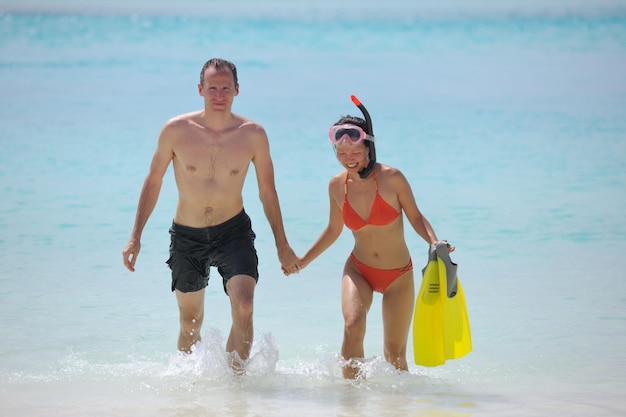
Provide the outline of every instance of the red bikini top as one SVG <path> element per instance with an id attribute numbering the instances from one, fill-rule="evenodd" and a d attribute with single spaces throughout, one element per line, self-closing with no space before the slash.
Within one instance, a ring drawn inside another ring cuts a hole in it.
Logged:
<path id="1" fill-rule="evenodd" d="M 386 202 L 379 194 L 374 171 L 372 173 L 376 190 L 376 195 L 370 211 L 369 218 L 365 220 L 352 208 L 347 199 L 347 186 L 348 176 L 346 173 L 346 178 L 344 184 L 344 188 L 343 219 L 346 226 L 352 230 L 358 230 L 367 225 L 386 225 L 391 223 L 401 214 L 395 210 L 395 208 Z"/>

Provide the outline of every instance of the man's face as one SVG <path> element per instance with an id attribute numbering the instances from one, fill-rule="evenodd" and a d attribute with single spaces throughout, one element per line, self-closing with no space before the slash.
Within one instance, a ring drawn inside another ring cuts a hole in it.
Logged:
<path id="1" fill-rule="evenodd" d="M 198 84 L 199 94 L 205 98 L 214 110 L 225 110 L 231 107 L 234 97 L 238 95 L 238 85 L 235 85 L 233 75 L 229 68 L 217 70 L 213 67 L 209 67 L 205 71 L 203 80 L 203 84 Z"/>

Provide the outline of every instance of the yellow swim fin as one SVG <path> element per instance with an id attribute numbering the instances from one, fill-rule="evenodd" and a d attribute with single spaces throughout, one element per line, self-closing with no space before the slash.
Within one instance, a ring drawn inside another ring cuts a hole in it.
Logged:
<path id="1" fill-rule="evenodd" d="M 471 351 L 471 336 L 463 289 L 456 273 L 458 266 L 451 261 L 448 251 L 448 243 L 442 242 L 430 247 L 428 263 L 422 271 L 423 278 L 414 309 L 413 332 L 414 360 L 417 365 L 428 366 L 436 366 L 444 364 L 446 360 L 460 358 Z"/>
<path id="2" fill-rule="evenodd" d="M 413 320 L 413 337 L 414 357 L 416 365 L 429 366 L 436 366 L 445 363 L 445 353 L 443 323 L 443 310 L 441 304 L 439 276 L 439 266 L 436 257 L 436 253 L 433 249 L 429 254 L 429 260 L 427 266 L 422 270 L 423 280 L 416 301 Z"/>

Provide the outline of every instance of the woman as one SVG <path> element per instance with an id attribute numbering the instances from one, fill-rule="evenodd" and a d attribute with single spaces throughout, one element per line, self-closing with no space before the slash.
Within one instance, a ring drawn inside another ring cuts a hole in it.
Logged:
<path id="1" fill-rule="evenodd" d="M 329 138 L 335 149 L 337 159 L 345 170 L 330 179 L 329 188 L 330 212 L 328 225 L 301 260 L 304 268 L 335 242 L 342 231 L 344 223 L 352 231 L 354 238 L 354 247 L 345 264 L 342 285 L 342 310 L 344 318 L 344 336 L 341 352 L 345 362 L 342 372 L 345 378 L 356 379 L 359 375 L 359 360 L 365 357 L 363 345 L 366 327 L 366 317 L 372 303 L 374 291 L 382 293 L 382 308 L 384 332 L 384 358 L 400 370 L 408 370 L 406 355 L 407 340 L 414 306 L 414 288 L 412 260 L 404 236 L 402 211 L 416 232 L 429 244 L 437 243 L 438 239 L 430 224 L 418 209 L 410 185 L 399 169 L 376 162 L 373 133 L 369 113 L 353 95 L 352 100 L 363 112 L 365 119 L 351 116 L 344 116 L 332 126 L 329 132 Z"/>

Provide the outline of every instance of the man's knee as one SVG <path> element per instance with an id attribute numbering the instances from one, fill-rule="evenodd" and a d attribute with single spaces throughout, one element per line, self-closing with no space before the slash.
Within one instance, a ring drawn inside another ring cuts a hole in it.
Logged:
<path id="1" fill-rule="evenodd" d="M 251 277 L 243 275 L 233 277 L 229 280 L 227 286 L 230 299 L 233 316 L 243 324 L 251 320 L 253 314 L 254 296 L 254 289 L 257 282 Z"/>
<path id="2" fill-rule="evenodd" d="M 204 290 L 190 293 L 183 293 L 177 290 L 176 293 L 178 304 L 181 324 L 189 325 L 202 322 L 204 314 Z"/>
<path id="3" fill-rule="evenodd" d="M 235 298 L 231 298 L 231 302 L 233 313 L 233 315 L 243 320 L 248 320 L 252 318 L 253 312 L 253 295 L 246 295 L 246 296 Z"/>

